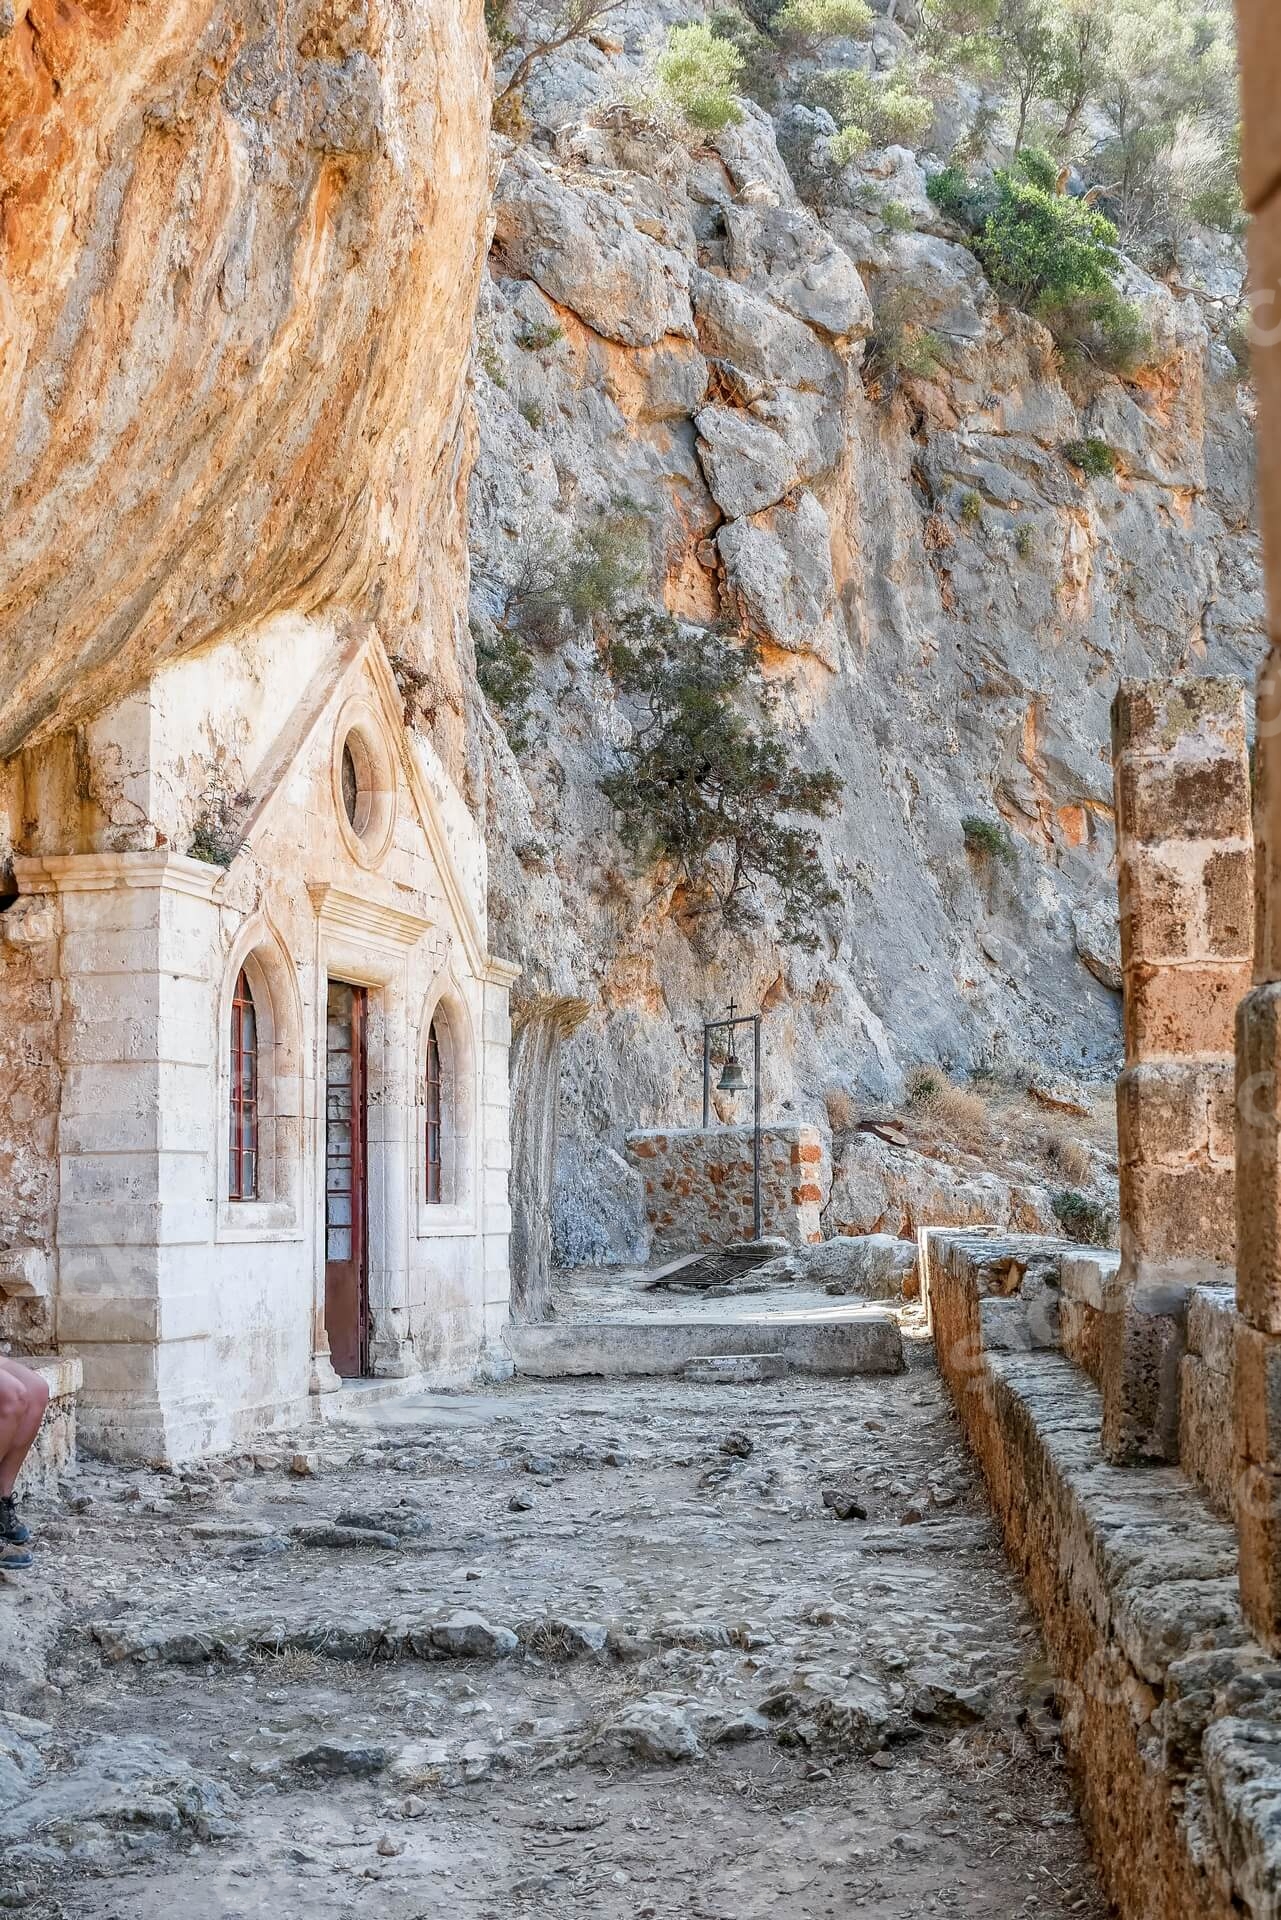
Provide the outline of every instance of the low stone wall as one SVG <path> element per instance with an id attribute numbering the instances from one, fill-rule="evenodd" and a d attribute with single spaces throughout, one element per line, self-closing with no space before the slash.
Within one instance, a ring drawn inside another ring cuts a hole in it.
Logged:
<path id="1" fill-rule="evenodd" d="M 76 1396 L 82 1385 L 82 1365 L 78 1358 L 68 1355 L 24 1355 L 21 1363 L 39 1373 L 49 1385 L 51 1398 L 37 1441 L 19 1477 L 16 1491 L 19 1496 L 56 1493 L 60 1478 L 73 1470 L 76 1462 Z"/>
<path id="2" fill-rule="evenodd" d="M 753 1129 L 749 1126 L 647 1131 L 627 1137 L 626 1154 L 644 1178 L 647 1216 L 652 1236 L 651 1258 L 656 1262 L 706 1248 L 751 1239 L 753 1231 Z M 821 1212 L 831 1188 L 831 1164 L 828 1138 L 814 1126 L 766 1127 L 762 1133 L 762 1232 L 799 1245 L 822 1240 Z"/>
<path id="3" fill-rule="evenodd" d="M 1102 1398 L 1096 1385 L 1058 1349 L 1052 1277 L 1041 1262 L 1031 1303 L 993 1284 L 1026 1260 L 1027 1243 L 971 1233 L 925 1235 L 926 1284 L 939 1361 L 983 1471 L 1010 1551 L 1040 1617 L 1055 1673 L 1065 1741 L 1079 1773 L 1084 1808 L 1109 1894 L 1127 1920 L 1228 1920 L 1229 1915 L 1278 1920 L 1281 1896 L 1281 1667 L 1250 1637 L 1239 1606 L 1236 1533 L 1178 1468 L 1107 1466 L 1101 1455 Z"/>
<path id="4" fill-rule="evenodd" d="M 1233 1482 L 1235 1477 L 1233 1411 L 1236 1382 L 1235 1358 L 1237 1321 L 1235 1291 L 1222 1285 L 1197 1288 L 1189 1304 L 1187 1327 L 1188 1349 L 1181 1363 L 1180 1400 L 1180 1464 L 1224 1517 L 1233 1515 Z"/>
<path id="5" fill-rule="evenodd" d="M 1063 1351 L 1097 1383 L 1101 1384 L 1102 1356 L 1102 1318 L 1105 1290 L 1119 1269 L 1121 1256 L 1111 1252 L 1085 1253 L 1078 1252 L 1063 1260 L 1061 1270 Z"/>

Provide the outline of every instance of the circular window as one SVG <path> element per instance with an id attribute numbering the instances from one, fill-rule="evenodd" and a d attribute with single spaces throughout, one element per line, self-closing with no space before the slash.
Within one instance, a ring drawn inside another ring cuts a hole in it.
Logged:
<path id="1" fill-rule="evenodd" d="M 380 862 L 389 845 L 394 825 L 396 785 L 395 765 L 380 723 L 364 701 L 354 701 L 343 711 L 335 736 L 333 766 L 334 794 L 344 839 L 350 852 L 365 867 Z"/>
<path id="2" fill-rule="evenodd" d="M 359 798 L 359 784 L 354 754 L 350 739 L 343 744 L 341 763 L 341 787 L 344 809 L 351 826 L 356 827 Z"/>

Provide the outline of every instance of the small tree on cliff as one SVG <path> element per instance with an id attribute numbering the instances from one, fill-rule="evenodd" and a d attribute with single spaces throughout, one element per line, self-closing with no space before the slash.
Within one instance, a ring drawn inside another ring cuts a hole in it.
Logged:
<path id="1" fill-rule="evenodd" d="M 626 0 L 549 0 L 549 4 L 527 5 L 521 0 L 485 0 L 485 15 L 491 46 L 497 61 L 519 48 L 519 59 L 494 97 L 493 122 L 496 131 L 517 135 L 525 130 L 523 90 L 538 65 L 565 47 L 600 34 L 610 16 L 618 12 Z"/>
<path id="2" fill-rule="evenodd" d="M 796 824 L 796 817 L 826 818 L 838 805 L 843 783 L 831 770 L 805 771 L 796 764 L 776 723 L 755 645 L 718 631 L 686 629 L 667 616 L 642 611 L 627 614 L 614 627 L 602 664 L 635 714 L 633 735 L 600 785 L 618 814 L 620 836 L 628 850 L 650 867 L 662 866 L 686 891 L 695 911 L 718 910 L 726 926 L 742 926 L 759 917 L 762 891 L 775 900 L 779 935 L 811 950 L 818 943 L 813 918 L 839 899 L 821 865 L 817 836 Z M 742 709 L 749 700 L 757 711 L 752 719 Z"/>

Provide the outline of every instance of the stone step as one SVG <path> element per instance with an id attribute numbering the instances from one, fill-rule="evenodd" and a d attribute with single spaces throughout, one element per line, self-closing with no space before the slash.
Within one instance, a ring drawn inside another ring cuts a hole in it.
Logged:
<path id="1" fill-rule="evenodd" d="M 700 1384 L 720 1384 L 737 1385 L 754 1384 L 783 1377 L 791 1371 L 790 1363 L 785 1355 L 771 1353 L 710 1354 L 690 1360 L 680 1369 L 680 1378 Z"/>
<path id="2" fill-rule="evenodd" d="M 793 1371 L 819 1375 L 895 1374 L 905 1370 L 898 1320 L 887 1310 L 862 1303 L 825 1301 L 820 1305 L 754 1309 L 724 1301 L 664 1312 L 629 1313 L 508 1329 L 508 1340 L 517 1375 L 544 1378 L 580 1376 L 679 1376 L 691 1362 L 745 1357 L 777 1359 Z"/>

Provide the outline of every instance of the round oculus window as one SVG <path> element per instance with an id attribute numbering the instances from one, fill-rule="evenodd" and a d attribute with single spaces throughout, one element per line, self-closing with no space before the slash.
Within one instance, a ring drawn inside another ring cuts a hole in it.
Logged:
<path id="1" fill-rule="evenodd" d="M 355 759 L 350 739 L 342 746 L 340 778 L 343 805 L 348 821 L 356 829 L 360 795 L 360 786 Z"/>
<path id="2" fill-rule="evenodd" d="M 383 858 L 390 843 L 395 821 L 396 783 L 394 764 L 381 731 L 369 713 L 352 702 L 352 709 L 337 729 L 332 760 L 333 793 L 345 839 L 353 856 L 365 866 L 375 865 Z"/>

